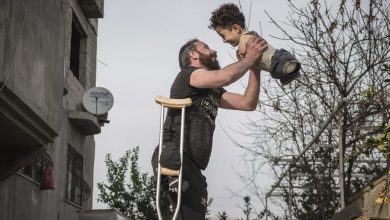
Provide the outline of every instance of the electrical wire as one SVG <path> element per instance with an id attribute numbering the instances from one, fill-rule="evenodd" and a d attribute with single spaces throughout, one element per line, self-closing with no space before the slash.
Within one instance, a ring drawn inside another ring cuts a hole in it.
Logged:
<path id="1" fill-rule="evenodd" d="M 24 15 L 23 18 L 22 23 L 19 29 L 16 43 L 15 48 L 12 55 L 12 60 L 9 68 L 6 74 L 6 77 L 4 82 L 0 89 L 0 94 L 2 91 L 5 87 L 9 79 L 13 72 L 11 72 L 12 69 L 14 65 L 15 61 L 16 53 L 18 46 L 18 45 L 20 42 L 21 33 L 23 29 L 26 17 L 29 4 L 30 0 L 27 0 L 27 3 L 24 11 Z"/>

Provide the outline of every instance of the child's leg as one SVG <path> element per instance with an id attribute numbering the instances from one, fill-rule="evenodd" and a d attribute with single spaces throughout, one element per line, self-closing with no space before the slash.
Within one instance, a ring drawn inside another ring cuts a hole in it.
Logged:
<path id="1" fill-rule="evenodd" d="M 275 51 L 274 47 L 272 47 L 269 43 L 268 46 L 266 50 L 263 54 L 261 59 L 257 60 L 255 66 L 265 71 L 270 72 L 271 65 L 273 54 L 274 56 Z M 237 60 L 241 60 L 244 55 L 246 54 L 246 45 L 249 39 L 253 37 L 258 36 L 255 32 L 249 32 L 246 34 L 241 35 L 238 47 L 237 56 Z"/>
<path id="2" fill-rule="evenodd" d="M 272 78 L 279 79 L 283 86 L 284 85 L 288 84 L 292 81 L 300 76 L 299 70 L 300 72 L 301 65 L 297 59 L 290 53 L 287 51 L 283 49 L 277 49 L 272 57 L 272 61 L 270 71 Z"/>
<path id="3" fill-rule="evenodd" d="M 300 69 L 300 64 L 298 60 L 289 52 L 283 49 L 278 49 L 280 50 L 276 50 L 272 60 L 271 71 L 276 75 L 283 76 L 287 76 L 291 74 L 297 73 Z"/>
<path id="4" fill-rule="evenodd" d="M 285 71 L 285 75 L 292 74 L 297 68 L 297 66 L 298 64 L 294 62 L 289 62 L 286 64 Z"/>
<path id="5" fill-rule="evenodd" d="M 265 71 L 270 72 L 270 70 L 272 62 L 272 58 L 275 52 L 275 48 L 271 46 L 273 45 L 268 44 L 266 51 L 265 50 L 262 56 L 262 59 L 257 61 L 256 65 L 261 69 Z"/>
<path id="6" fill-rule="evenodd" d="M 271 72 L 272 60 L 273 57 L 276 51 L 275 48 L 268 44 L 268 48 L 267 49 L 263 54 L 261 61 L 259 60 L 256 64 L 259 68 L 265 71 L 270 72 Z M 280 73 L 280 74 L 287 75 L 291 74 L 295 72 L 296 72 L 297 66 L 298 61 L 290 54 L 289 61 L 284 63 L 283 69 L 282 70 Z"/>

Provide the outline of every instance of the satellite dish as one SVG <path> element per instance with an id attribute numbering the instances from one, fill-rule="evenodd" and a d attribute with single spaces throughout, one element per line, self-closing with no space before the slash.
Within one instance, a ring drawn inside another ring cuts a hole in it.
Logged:
<path id="1" fill-rule="evenodd" d="M 106 113 L 112 108 L 114 99 L 110 91 L 102 87 L 95 87 L 89 89 L 84 93 L 83 98 L 83 105 L 86 110 L 91 113 L 97 115 L 101 115 Z"/>

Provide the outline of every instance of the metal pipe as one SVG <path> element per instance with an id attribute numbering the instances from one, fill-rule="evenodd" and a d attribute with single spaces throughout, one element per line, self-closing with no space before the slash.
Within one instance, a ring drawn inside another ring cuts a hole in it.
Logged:
<path id="1" fill-rule="evenodd" d="M 291 170 L 289 170 L 289 199 L 288 197 L 289 201 L 288 207 L 289 211 L 289 219 L 291 220 L 293 219 L 292 210 L 292 183 Z"/>
<path id="2" fill-rule="evenodd" d="M 266 194 L 265 201 L 265 210 L 266 220 L 268 220 L 268 212 L 267 214 L 268 210 L 268 197 Z"/>
<path id="3" fill-rule="evenodd" d="M 340 197 L 340 204 L 342 210 L 345 206 L 345 197 L 344 174 L 344 157 L 343 153 L 344 145 L 344 140 L 343 121 L 343 111 L 340 111 L 339 114 L 339 121 L 338 119 L 339 127 L 339 177 Z"/>

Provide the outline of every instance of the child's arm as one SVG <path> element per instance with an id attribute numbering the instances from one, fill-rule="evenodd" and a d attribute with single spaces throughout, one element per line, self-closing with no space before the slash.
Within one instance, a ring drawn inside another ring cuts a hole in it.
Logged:
<path id="1" fill-rule="evenodd" d="M 236 54 L 238 60 L 242 60 L 245 56 L 247 51 L 245 50 L 247 49 L 246 45 L 249 39 L 250 39 L 256 36 L 257 35 L 250 34 L 252 33 L 249 33 L 241 35 L 238 47 Z M 259 58 L 256 62 L 254 66 L 259 67 L 260 67 L 261 63 L 261 58 Z"/>
<path id="2" fill-rule="evenodd" d="M 246 51 L 246 45 L 249 39 L 253 37 L 253 35 L 248 34 L 245 34 L 241 35 L 239 43 L 238 48 L 237 54 L 243 57 L 244 55 L 245 57 Z"/>
<path id="3" fill-rule="evenodd" d="M 255 36 L 258 37 L 260 36 L 255 32 L 253 31 L 250 32 L 247 32 L 241 35 L 240 38 L 237 52 L 236 53 L 237 59 L 240 60 L 245 56 L 246 52 L 246 45 L 249 39 L 250 39 Z"/>

